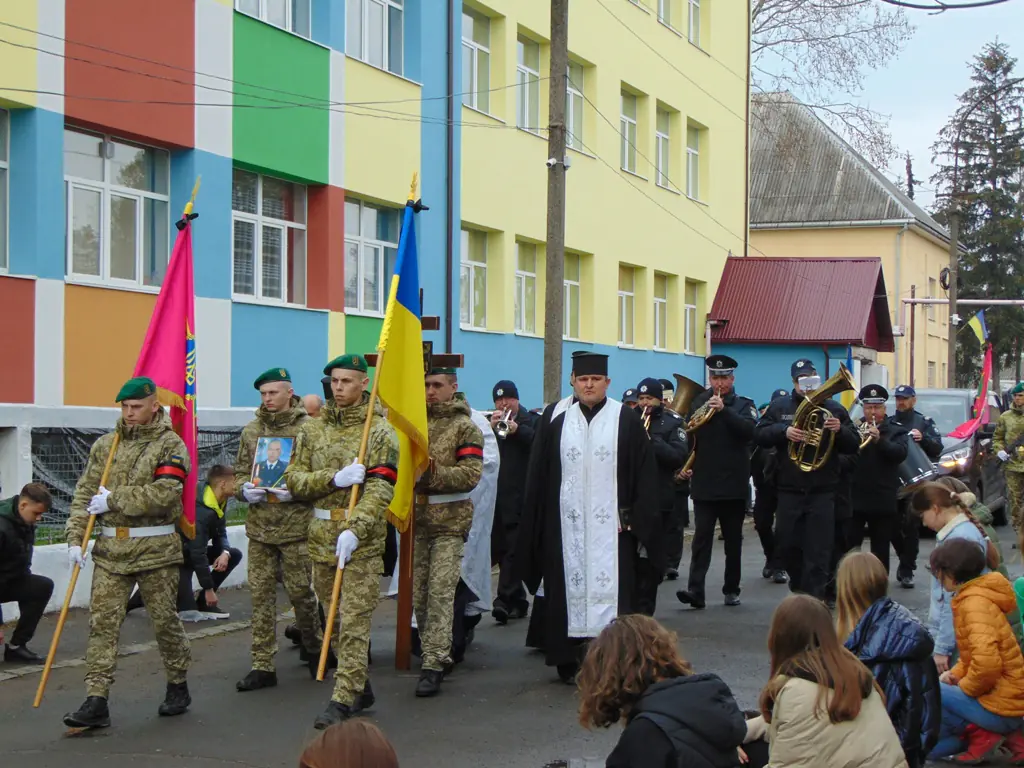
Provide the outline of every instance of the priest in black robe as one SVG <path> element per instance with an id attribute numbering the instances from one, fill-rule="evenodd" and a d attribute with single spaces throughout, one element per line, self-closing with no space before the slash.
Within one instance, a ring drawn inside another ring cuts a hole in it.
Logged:
<path id="1" fill-rule="evenodd" d="M 635 611 L 638 560 L 644 556 L 658 572 L 665 567 L 657 494 L 657 469 L 650 441 L 638 413 L 606 395 L 610 383 L 607 355 L 576 351 L 572 359 L 573 396 L 547 406 L 538 422 L 528 470 L 524 505 L 515 551 L 515 567 L 531 593 L 537 595 L 527 645 L 544 649 L 547 666 L 557 666 L 560 678 L 569 683 L 575 678 L 587 642 L 614 618 Z"/>

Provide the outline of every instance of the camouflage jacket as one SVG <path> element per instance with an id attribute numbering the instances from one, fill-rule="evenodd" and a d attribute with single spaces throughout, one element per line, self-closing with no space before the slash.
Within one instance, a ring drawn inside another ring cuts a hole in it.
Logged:
<path id="1" fill-rule="evenodd" d="M 105 487 L 112 492 L 108 498 L 109 511 L 97 518 L 95 526 L 135 528 L 176 524 L 182 514 L 183 472 L 187 477 L 190 467 L 188 452 L 180 437 L 173 431 L 169 417 L 162 408 L 149 425 L 126 425 L 119 418 L 115 431 L 102 436 L 93 444 L 86 467 L 76 486 L 66 527 L 68 546 L 81 546 L 88 518 L 87 505 L 97 492 L 115 433 L 121 434 Z M 176 531 L 164 535 L 134 539 L 99 536 L 92 551 L 96 563 L 112 573 L 126 575 L 182 563 L 181 539 Z"/>
<path id="2" fill-rule="evenodd" d="M 1010 459 L 1004 464 L 1006 470 L 1017 472 L 1024 472 L 1024 410 L 1011 408 L 1000 415 L 994 433 L 992 446 L 994 454 L 1003 449 L 1010 455 Z"/>
<path id="3" fill-rule="evenodd" d="M 305 500 L 317 509 L 332 510 L 332 521 L 315 518 L 311 521 L 308 541 L 311 560 L 322 563 L 334 563 L 337 536 L 344 530 L 350 529 L 360 542 L 353 559 L 380 558 L 384 552 L 386 533 L 386 513 L 394 494 L 398 460 L 398 441 L 394 429 L 384 418 L 381 406 L 375 403 L 365 458 L 366 478 L 351 516 L 345 519 L 350 502 L 351 488 L 339 489 L 332 484 L 337 471 L 350 464 L 357 458 L 368 407 L 368 395 L 364 393 L 362 403 L 343 409 L 331 402 L 324 407 L 319 418 L 307 420 L 300 431 L 293 458 L 285 474 L 285 482 L 295 498 Z"/>
<path id="4" fill-rule="evenodd" d="M 428 448 L 431 465 L 416 484 L 415 518 L 417 527 L 429 534 L 459 534 L 466 538 L 472 524 L 473 506 L 469 499 L 451 502 L 429 504 L 426 497 L 435 495 L 466 494 L 474 489 L 481 479 L 483 460 L 483 434 L 470 418 L 471 409 L 464 400 L 457 399 L 448 402 L 428 405 Z"/>
<path id="5" fill-rule="evenodd" d="M 243 428 L 237 458 L 234 466 L 236 489 L 239 500 L 245 500 L 241 493 L 243 483 L 250 482 L 258 438 L 267 436 L 280 437 L 296 437 L 304 423 L 310 421 L 299 397 L 292 396 L 290 410 L 273 413 L 261 405 L 256 411 L 256 418 Z M 304 501 L 268 502 L 250 505 L 246 520 L 246 533 L 249 538 L 268 544 L 279 545 L 307 539 L 312 507 Z M 294 461 L 295 448 L 293 444 L 291 457 Z"/>

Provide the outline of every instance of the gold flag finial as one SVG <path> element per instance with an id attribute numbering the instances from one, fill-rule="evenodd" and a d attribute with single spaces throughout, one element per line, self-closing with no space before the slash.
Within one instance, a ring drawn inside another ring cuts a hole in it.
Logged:
<path id="1" fill-rule="evenodd" d="M 417 199 L 418 179 L 418 172 L 414 172 L 412 178 L 408 200 L 413 203 Z"/>
<path id="2" fill-rule="evenodd" d="M 192 213 L 195 201 L 200 187 L 201 179 L 201 175 L 198 176 L 191 194 L 190 200 L 188 202 L 185 207 L 183 216 L 187 217 Z"/>

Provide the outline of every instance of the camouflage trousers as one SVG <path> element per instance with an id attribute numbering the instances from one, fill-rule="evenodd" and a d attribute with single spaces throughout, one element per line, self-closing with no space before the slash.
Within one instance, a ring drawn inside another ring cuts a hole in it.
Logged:
<path id="1" fill-rule="evenodd" d="M 1024 530 L 1024 473 L 1006 470 L 1005 475 L 1010 521 L 1015 532 L 1019 534 Z"/>
<path id="2" fill-rule="evenodd" d="M 338 659 L 332 701 L 351 706 L 363 691 L 368 674 L 367 668 L 372 614 L 378 603 L 380 591 L 380 575 L 383 569 L 382 557 L 370 557 L 363 559 L 353 559 L 344 568 L 339 608 L 332 631 L 332 647 Z M 328 613 L 337 569 L 335 563 L 314 562 L 313 567 L 313 583 L 326 617 Z"/>
<path id="3" fill-rule="evenodd" d="M 430 535 L 417 528 L 414 543 L 413 582 L 413 603 L 422 649 L 422 669 L 441 671 L 449 660 L 453 638 L 454 598 L 460 576 L 462 559 L 465 543 L 461 535 L 443 534 Z"/>
<path id="4" fill-rule="evenodd" d="M 95 563 L 90 603 L 90 631 L 86 654 L 86 680 L 87 695 L 107 698 L 114 679 L 117 660 L 119 635 L 125 618 L 128 599 L 137 583 L 152 623 L 169 684 L 184 682 L 191 662 L 190 645 L 177 611 L 177 594 L 180 568 L 177 564 L 127 575 L 114 574 Z"/>
<path id="5" fill-rule="evenodd" d="M 316 613 L 316 600 L 311 587 L 311 567 L 306 540 L 279 545 L 269 544 L 250 539 L 248 547 L 248 574 L 252 603 L 252 670 L 274 672 L 274 658 L 278 649 L 276 630 L 277 608 L 276 593 L 279 565 L 284 588 L 295 611 L 296 624 L 302 635 L 302 644 L 309 652 L 316 652 L 320 646 L 319 622 Z"/>

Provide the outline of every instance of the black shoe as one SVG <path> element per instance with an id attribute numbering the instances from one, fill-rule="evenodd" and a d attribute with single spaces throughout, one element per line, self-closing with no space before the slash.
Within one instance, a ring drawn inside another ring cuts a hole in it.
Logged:
<path id="1" fill-rule="evenodd" d="M 318 730 L 325 730 L 331 726 L 342 722 L 350 718 L 354 714 L 351 708 L 345 705 L 331 700 L 324 712 L 315 719 L 314 724 L 314 728 Z"/>
<path id="2" fill-rule="evenodd" d="M 285 627 L 284 634 L 286 638 L 292 641 L 293 645 L 301 647 L 302 639 L 301 633 L 296 624 L 290 624 Z"/>
<path id="3" fill-rule="evenodd" d="M 733 593 L 725 595 L 724 600 L 724 605 L 731 607 L 739 606 L 741 602 L 739 594 Z"/>
<path id="4" fill-rule="evenodd" d="M 197 610 L 209 617 L 216 619 L 227 619 L 230 617 L 230 613 L 218 605 L 214 606 L 204 605 Z"/>
<path id="5" fill-rule="evenodd" d="M 126 605 L 126 615 L 133 611 L 143 607 L 144 603 L 141 595 L 141 591 L 136 590 L 129 599 Z"/>
<path id="6" fill-rule="evenodd" d="M 29 649 L 26 645 L 18 646 L 8 645 L 5 646 L 4 655 L 4 661 L 27 664 L 41 664 L 45 662 L 45 658 L 40 656 Z"/>
<path id="7" fill-rule="evenodd" d="M 168 683 L 164 702 L 158 707 L 158 714 L 161 716 L 177 716 L 185 713 L 192 702 L 186 682 L 173 684 Z"/>
<path id="8" fill-rule="evenodd" d="M 911 589 L 915 587 L 914 577 L 913 572 L 903 572 L 897 576 L 900 586 L 906 589 Z"/>
<path id="9" fill-rule="evenodd" d="M 416 697 L 432 697 L 436 695 L 440 692 L 444 672 L 436 670 L 423 670 L 421 674 L 415 690 Z"/>
<path id="10" fill-rule="evenodd" d="M 367 678 L 363 692 L 357 697 L 354 704 L 351 709 L 351 713 L 354 714 L 372 708 L 375 702 L 375 696 L 369 678 Z"/>
<path id="11" fill-rule="evenodd" d="M 789 578 L 788 573 L 784 570 L 775 570 L 772 576 L 772 581 L 776 584 L 786 584 L 789 582 Z"/>
<path id="12" fill-rule="evenodd" d="M 677 580 L 679 576 L 679 572 L 677 568 L 673 568 L 669 567 L 671 568 L 666 569 L 665 575 L 665 579 L 671 581 Z"/>
<path id="13" fill-rule="evenodd" d="M 561 664 L 556 667 L 559 678 L 563 683 L 571 685 L 575 683 L 579 668 L 577 664 Z"/>
<path id="14" fill-rule="evenodd" d="M 775 570 L 771 568 L 766 565 L 762 570 L 762 577 L 765 579 L 772 579 L 775 573 Z"/>
<path id="15" fill-rule="evenodd" d="M 704 599 L 698 599 L 690 592 L 686 590 L 680 590 L 676 592 L 677 599 L 684 604 L 689 605 L 695 609 L 700 610 L 704 609 L 706 606 Z"/>
<path id="16" fill-rule="evenodd" d="M 78 711 L 66 714 L 63 719 L 64 724 L 71 728 L 105 728 L 111 726 L 107 698 L 96 696 L 89 696 Z"/>
<path id="17" fill-rule="evenodd" d="M 274 687 L 277 685 L 277 677 L 275 671 L 251 670 L 244 679 L 236 683 L 236 691 L 243 692 L 257 690 L 265 688 Z"/>
<path id="18" fill-rule="evenodd" d="M 496 603 L 492 608 L 492 615 L 496 622 L 502 625 L 507 625 L 509 618 L 509 612 L 507 607 L 501 603 Z"/>
<path id="19" fill-rule="evenodd" d="M 319 669 L 320 652 L 312 653 L 307 651 L 308 659 L 307 664 L 312 678 L 316 680 Z M 325 677 L 327 672 L 332 669 L 336 669 L 338 665 L 338 660 L 333 650 L 328 650 L 327 664 L 325 670 Z"/>

